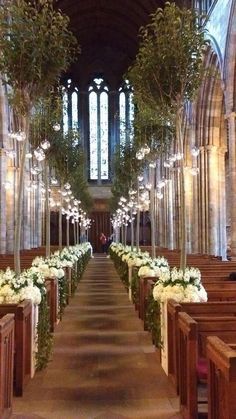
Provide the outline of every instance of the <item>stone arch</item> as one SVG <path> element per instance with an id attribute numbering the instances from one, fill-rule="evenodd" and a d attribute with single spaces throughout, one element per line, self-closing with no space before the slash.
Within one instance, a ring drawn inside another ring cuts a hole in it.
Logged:
<path id="1" fill-rule="evenodd" d="M 226 207 L 225 156 L 227 148 L 227 141 L 225 117 L 225 100 L 222 79 L 221 65 L 218 54 L 209 46 L 205 56 L 205 65 L 206 73 L 199 91 L 197 99 L 194 105 L 192 130 L 196 146 L 200 148 L 200 153 L 197 159 L 198 161 L 199 174 L 193 185 L 193 203 L 199 202 L 197 206 L 193 204 L 192 209 L 193 224 L 192 231 L 192 251 L 222 256 L 225 260 L 226 254 Z"/>
<path id="2" fill-rule="evenodd" d="M 226 146 L 226 138 L 224 132 L 224 122 L 225 106 L 223 86 L 221 77 L 220 64 L 217 54 L 210 47 L 205 58 L 205 64 L 206 72 L 196 103 L 195 125 L 196 137 L 196 145 L 200 147 L 209 146 L 223 147 Z"/>

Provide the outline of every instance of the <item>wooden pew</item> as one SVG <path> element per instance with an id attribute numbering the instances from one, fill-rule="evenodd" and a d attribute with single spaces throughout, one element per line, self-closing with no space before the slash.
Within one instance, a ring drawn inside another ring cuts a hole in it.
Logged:
<path id="1" fill-rule="evenodd" d="M 236 300 L 234 301 L 195 303 L 178 303 L 174 300 L 170 299 L 167 304 L 168 344 L 168 374 L 176 389 L 177 394 L 178 392 L 178 379 L 179 373 L 178 364 L 179 350 L 177 337 L 178 323 L 178 312 L 184 312 L 188 313 L 192 317 L 200 317 L 209 316 L 216 317 L 220 315 L 225 317 L 232 316 L 236 316 Z"/>
<path id="2" fill-rule="evenodd" d="M 236 355 L 235 344 L 233 348 L 216 336 L 209 336 L 207 339 L 207 345 L 208 375 L 208 419 L 236 419 L 236 414 Z"/>
<path id="3" fill-rule="evenodd" d="M 16 396 L 22 396 L 24 388 L 27 383 L 31 377 L 31 340 L 32 328 L 31 324 L 32 320 L 32 305 L 30 300 L 25 300 L 19 304 L 0 304 L 0 316 L 1 318 L 7 314 L 10 313 L 15 315 L 15 344 L 14 367 L 14 392 Z"/>
<path id="4" fill-rule="evenodd" d="M 11 417 L 12 412 L 13 390 L 13 376 L 14 342 L 14 314 L 7 314 L 1 318 L 0 323 L 0 419 L 7 419 Z"/>
<path id="5" fill-rule="evenodd" d="M 47 303 L 49 308 L 50 318 L 50 332 L 54 332 L 56 324 L 57 324 L 59 320 L 58 317 L 58 283 L 57 279 L 53 278 L 47 278 L 45 282 L 46 289 L 47 293 Z"/>
<path id="6" fill-rule="evenodd" d="M 180 312 L 178 315 L 178 328 L 179 350 L 179 383 L 180 409 L 184 419 L 198 419 L 198 399 L 197 395 L 198 377 L 197 371 L 199 359 L 206 358 L 206 337 L 214 334 L 226 342 L 236 341 L 236 319 L 232 317 L 233 318 L 207 317 L 202 318 L 200 317 L 194 319 L 184 312 Z"/>

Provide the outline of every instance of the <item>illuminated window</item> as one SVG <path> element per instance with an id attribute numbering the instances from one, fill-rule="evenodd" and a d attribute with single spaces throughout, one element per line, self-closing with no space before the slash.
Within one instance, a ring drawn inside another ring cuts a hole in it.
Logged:
<path id="1" fill-rule="evenodd" d="M 109 138 L 108 107 L 108 89 L 102 78 L 95 78 L 89 88 L 89 157 L 90 163 L 89 174 L 90 180 L 109 180 L 109 165 L 108 161 L 109 149 Z"/>
<path id="2" fill-rule="evenodd" d="M 132 142 L 133 138 L 133 126 L 134 114 L 133 95 L 131 87 L 128 81 L 126 80 L 122 87 L 119 90 L 119 126 L 120 140 L 120 144 L 123 145 L 127 143 Z"/>
<path id="3" fill-rule="evenodd" d="M 63 87 L 63 129 L 64 133 L 67 133 L 69 129 L 78 129 L 78 88 L 73 85 L 71 79 L 67 79 L 65 87 Z"/>

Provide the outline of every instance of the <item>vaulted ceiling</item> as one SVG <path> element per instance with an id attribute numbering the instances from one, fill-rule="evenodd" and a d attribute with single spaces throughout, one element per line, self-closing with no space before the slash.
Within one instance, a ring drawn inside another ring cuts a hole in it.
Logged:
<path id="1" fill-rule="evenodd" d="M 70 70 L 69 75 L 74 81 L 79 83 L 80 87 L 85 86 L 95 76 L 102 76 L 108 81 L 111 87 L 115 88 L 120 84 L 123 75 L 135 57 L 138 47 L 138 31 L 141 26 L 147 24 L 150 18 L 150 13 L 154 12 L 158 6 L 163 6 L 163 0 L 56 0 L 57 7 L 59 8 L 70 17 L 71 24 L 71 28 L 78 40 L 81 47 L 81 53 L 76 64 L 73 64 Z"/>

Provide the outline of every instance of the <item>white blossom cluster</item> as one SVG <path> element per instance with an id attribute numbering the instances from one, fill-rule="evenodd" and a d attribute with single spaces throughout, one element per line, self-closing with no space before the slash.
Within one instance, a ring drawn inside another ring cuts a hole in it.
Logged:
<path id="1" fill-rule="evenodd" d="M 181 270 L 175 267 L 171 270 L 162 271 L 157 282 L 154 287 L 153 291 L 153 295 L 154 299 L 163 302 L 171 298 L 178 302 L 202 302 L 207 301 L 207 295 L 206 291 L 201 282 L 201 275 L 199 269 L 195 268 L 186 268 L 184 272 Z"/>
<path id="2" fill-rule="evenodd" d="M 63 252 L 56 252 L 49 258 L 45 259 L 42 257 L 36 257 L 33 262 L 31 268 L 24 271 L 20 276 L 16 276 L 15 272 L 8 267 L 5 271 L 0 271 L 0 304 L 7 303 L 19 303 L 26 299 L 31 299 L 33 304 L 40 304 L 42 296 L 46 293 L 45 284 L 45 278 L 54 278 L 61 279 L 65 274 L 64 269 L 67 265 L 66 261 L 70 261 L 71 266 L 90 249 L 90 243 L 84 243 L 82 244 L 63 249 Z"/>

